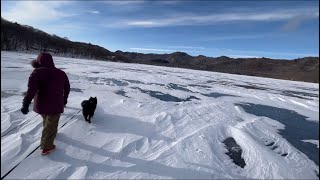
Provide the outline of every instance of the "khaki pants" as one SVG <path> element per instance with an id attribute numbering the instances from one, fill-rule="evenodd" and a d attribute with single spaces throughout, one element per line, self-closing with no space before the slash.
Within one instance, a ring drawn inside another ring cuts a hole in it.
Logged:
<path id="1" fill-rule="evenodd" d="M 50 149 L 53 147 L 53 143 L 57 133 L 58 124 L 59 122 L 60 114 L 51 115 L 47 115 L 41 114 L 41 115 L 43 119 L 43 128 L 41 140 L 41 149 Z"/>

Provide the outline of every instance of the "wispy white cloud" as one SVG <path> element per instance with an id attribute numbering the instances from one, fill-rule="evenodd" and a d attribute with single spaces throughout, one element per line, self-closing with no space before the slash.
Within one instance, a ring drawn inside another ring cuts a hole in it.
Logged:
<path id="1" fill-rule="evenodd" d="M 229 56 L 236 56 L 241 57 L 242 55 L 247 57 L 251 56 L 254 57 L 261 57 L 266 56 L 264 57 L 279 56 L 287 56 L 303 57 L 308 56 L 319 56 L 319 54 L 307 53 L 288 52 L 282 52 L 264 51 L 249 51 L 230 49 L 225 49 L 211 48 L 207 48 L 208 50 L 212 50 L 214 53 Z"/>
<path id="2" fill-rule="evenodd" d="M 143 51 L 150 51 L 167 52 L 176 52 L 180 51 L 193 52 L 198 52 L 206 49 L 205 47 L 189 46 L 165 46 L 168 48 L 139 48 L 135 47 L 133 48 L 129 48 L 130 50 Z"/>
<path id="3" fill-rule="evenodd" d="M 107 0 L 109 1 L 104 1 L 102 2 L 109 5 L 118 6 L 132 5 L 145 3 L 145 1 L 143 0 L 127 0 L 129 1 L 125 0 Z"/>
<path id="4" fill-rule="evenodd" d="M 100 11 L 92 10 L 91 11 L 87 11 L 88 13 L 97 14 L 101 14 L 101 12 Z"/>
<path id="5" fill-rule="evenodd" d="M 199 40 L 204 41 L 218 41 L 231 40 L 248 39 L 256 39 L 270 37 L 277 37 L 282 36 L 282 34 L 268 33 L 262 33 L 260 34 L 256 34 L 240 35 L 236 35 L 220 36 L 208 36 L 200 38 L 199 39 Z"/>
<path id="6" fill-rule="evenodd" d="M 152 51 L 167 52 L 173 52 L 178 50 L 169 49 L 165 49 L 151 48 L 129 48 L 130 50 L 143 51 Z"/>
<path id="7" fill-rule="evenodd" d="M 63 1 L 17 1 L 16 4 L 9 9 L 2 12 L 2 17 L 11 21 L 19 22 L 25 24 L 35 24 L 33 23 L 48 21 L 61 19 L 67 17 L 73 16 L 76 14 L 69 13 L 65 11 L 61 10 L 59 10 L 59 8 L 71 3 L 73 2 Z"/>
<path id="8" fill-rule="evenodd" d="M 184 49 L 205 49 L 205 47 L 195 46 L 168 46 L 169 48 Z"/>
<path id="9" fill-rule="evenodd" d="M 271 10 L 268 12 L 247 12 L 225 13 L 221 13 L 204 15 L 192 14 L 176 14 L 162 18 L 143 19 L 131 20 L 120 20 L 112 26 L 117 27 L 157 27 L 189 25 L 202 25 L 220 23 L 228 23 L 240 21 L 253 21 L 257 22 L 261 21 L 280 21 L 293 19 L 298 16 L 302 16 L 308 18 L 308 19 L 313 18 L 318 18 L 319 9 L 315 8 L 307 9 L 302 9 L 280 10 Z"/>
<path id="10" fill-rule="evenodd" d="M 165 5 L 174 5 L 179 4 L 187 1 L 181 0 L 162 0 L 160 1 L 154 1 L 155 3 Z"/>

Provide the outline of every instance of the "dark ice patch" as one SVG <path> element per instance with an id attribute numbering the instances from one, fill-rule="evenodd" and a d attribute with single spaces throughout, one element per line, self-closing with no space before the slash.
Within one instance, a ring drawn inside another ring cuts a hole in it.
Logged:
<path id="1" fill-rule="evenodd" d="M 228 81 L 218 80 L 209 80 L 205 83 L 211 84 L 211 83 L 215 84 L 226 85 L 232 84 L 232 83 Z"/>
<path id="2" fill-rule="evenodd" d="M 122 96 L 127 97 L 129 96 L 126 96 L 126 92 L 123 90 L 118 90 L 120 91 L 117 91 L 114 93 Z"/>
<path id="3" fill-rule="evenodd" d="M 185 80 L 192 81 L 193 79 L 182 76 L 178 76 L 180 75 L 176 76 L 178 77 Z"/>
<path id="4" fill-rule="evenodd" d="M 251 85 L 259 85 L 266 86 L 266 84 L 254 82 L 254 84 L 249 82 L 243 82 Z"/>
<path id="5" fill-rule="evenodd" d="M 296 88 L 304 90 L 313 91 L 314 91 L 318 92 L 319 90 L 319 88 L 313 88 L 299 87 L 294 87 Z"/>
<path id="6" fill-rule="evenodd" d="M 242 118 L 238 117 L 236 119 L 237 122 L 243 122 L 244 120 Z"/>
<path id="7" fill-rule="evenodd" d="M 92 77 L 88 77 L 89 81 L 95 84 L 103 85 L 118 86 L 125 86 L 129 85 L 129 83 L 124 81 L 119 80 L 111 78 L 104 78 Z"/>
<path id="8" fill-rule="evenodd" d="M 77 92 L 83 92 L 83 90 L 78 88 L 70 88 L 70 91 Z"/>
<path id="9" fill-rule="evenodd" d="M 308 156 L 309 159 L 313 161 L 319 166 L 319 150 L 316 145 L 310 143 L 306 143 L 301 140 L 308 139 L 314 139 L 319 140 L 319 123 L 307 120 L 308 117 L 299 114 L 294 111 L 286 109 L 269 106 L 257 104 L 249 103 L 244 103 L 242 104 L 236 104 L 243 108 L 247 113 L 253 114 L 257 116 L 261 116 L 276 120 L 285 125 L 285 129 L 280 129 L 279 134 L 299 150 Z"/>
<path id="10" fill-rule="evenodd" d="M 6 68 L 13 69 L 17 69 L 22 67 L 17 67 L 11 66 L 9 67 L 4 67 Z"/>
<path id="11" fill-rule="evenodd" d="M 206 83 L 217 83 L 219 81 L 215 80 L 210 80 L 206 81 Z"/>
<path id="12" fill-rule="evenodd" d="M 260 86 L 254 85 L 256 84 L 242 85 L 238 84 L 234 84 L 235 86 L 242 87 L 247 89 L 264 90 L 273 91 L 278 94 L 284 95 L 285 96 L 294 97 L 302 99 L 312 99 L 309 97 L 319 97 L 319 94 L 310 93 L 298 91 L 283 90 L 283 91 L 275 89 Z M 301 87 L 300 89 L 302 89 Z M 313 90 L 315 90 L 314 88 Z"/>
<path id="13" fill-rule="evenodd" d="M 169 75 L 167 73 L 161 72 L 157 72 L 157 75 Z"/>
<path id="14" fill-rule="evenodd" d="M 165 84 L 155 83 L 146 83 L 149 85 L 155 85 L 163 87 L 167 86 Z"/>
<path id="15" fill-rule="evenodd" d="M 298 91 L 294 91 L 284 90 L 286 91 L 281 91 L 283 95 L 293 97 L 295 97 L 303 99 L 311 99 L 307 97 L 319 97 L 319 95 L 317 94 L 302 92 Z"/>
<path id="16" fill-rule="evenodd" d="M 102 80 L 106 82 L 110 85 L 113 83 L 114 84 L 117 86 L 125 86 L 129 85 L 128 82 L 123 81 L 114 79 L 106 78 L 108 79 L 103 78 Z"/>
<path id="17" fill-rule="evenodd" d="M 274 143 L 276 142 L 273 141 L 265 145 L 268 146 L 269 146 L 271 150 L 274 150 L 280 147 Z M 289 155 L 287 154 L 289 153 L 285 153 L 279 152 L 277 153 L 284 157 L 285 156 Z"/>
<path id="18" fill-rule="evenodd" d="M 234 84 L 235 86 L 242 87 L 248 89 L 263 90 L 272 90 L 272 89 L 264 87 L 253 85 L 246 85 Z"/>
<path id="19" fill-rule="evenodd" d="M 126 69 L 122 69 L 126 71 L 139 72 L 150 72 L 147 70 L 134 69 L 130 68 L 124 68 Z"/>
<path id="20" fill-rule="evenodd" d="M 102 72 L 92 71 L 91 73 L 98 74 Z"/>
<path id="21" fill-rule="evenodd" d="M 185 86 L 172 83 L 170 83 L 166 86 L 170 89 L 179 90 L 187 92 L 193 92 L 189 90 L 190 89 L 185 88 Z"/>
<path id="22" fill-rule="evenodd" d="M 228 94 L 218 93 L 214 92 L 212 93 L 206 94 L 200 93 L 203 95 L 208 97 L 212 97 L 216 98 L 224 96 L 238 97 L 240 96 L 236 96 Z"/>
<path id="23" fill-rule="evenodd" d="M 242 154 L 242 150 L 241 148 L 232 137 L 230 137 L 226 139 L 222 142 L 224 143 L 226 148 L 229 151 L 226 154 L 232 159 L 235 164 L 242 168 L 244 168 L 244 167 L 246 164 L 244 160 L 241 156 Z"/>
<path id="24" fill-rule="evenodd" d="M 139 89 L 140 91 L 149 95 L 152 97 L 156 98 L 162 101 L 171 102 L 181 102 L 192 101 L 190 100 L 195 99 L 200 100 L 200 99 L 194 96 L 191 96 L 185 99 L 180 98 L 173 96 L 169 94 L 167 94 L 157 91 L 146 90 L 136 87 L 132 89 Z"/>
<path id="25" fill-rule="evenodd" d="M 278 148 L 278 146 L 276 145 L 274 146 L 270 149 L 274 150 Z"/>
<path id="26" fill-rule="evenodd" d="M 200 84 L 189 84 L 188 86 L 192 87 L 196 87 L 207 88 L 211 88 L 211 86 L 204 85 Z"/>
<path id="27" fill-rule="evenodd" d="M 1 98 L 5 98 L 16 95 L 15 93 L 11 92 L 1 91 Z"/>
<path id="28" fill-rule="evenodd" d="M 266 145 L 267 146 L 272 146 L 276 143 L 272 142 Z"/>
<path id="29" fill-rule="evenodd" d="M 87 79 L 91 82 L 96 83 L 99 78 L 97 77 L 86 77 L 86 79 Z"/>

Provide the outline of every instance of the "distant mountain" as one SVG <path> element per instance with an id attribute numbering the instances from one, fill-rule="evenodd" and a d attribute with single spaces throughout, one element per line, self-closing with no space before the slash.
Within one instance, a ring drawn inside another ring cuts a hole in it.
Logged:
<path id="1" fill-rule="evenodd" d="M 156 65 L 172 67 L 177 67 L 194 69 L 227 73 L 236 74 L 282 79 L 299 81 L 314 82 L 319 83 L 319 57 L 308 57 L 291 60 L 277 60 L 266 58 L 231 58 L 226 56 L 216 57 L 196 56 L 194 57 L 187 54 L 179 52 L 170 54 L 150 54 L 134 53 L 117 51 L 116 54 L 125 56 L 130 62 Z"/>
<path id="2" fill-rule="evenodd" d="M 290 80 L 312 82 L 319 83 L 319 57 L 306 57 L 293 60 L 276 60 L 268 58 L 231 58 L 226 56 L 214 57 L 209 57 L 201 55 L 197 56 L 191 56 L 184 52 L 176 52 L 168 54 L 147 54 L 132 52 L 123 52 L 119 50 L 115 52 L 112 52 L 102 47 L 88 43 L 70 41 L 66 38 L 62 38 L 58 36 L 48 34 L 42 31 L 29 26 L 13 23 L 1 18 L 1 50 L 10 51 L 18 51 L 33 52 L 48 51 L 56 55 L 69 57 L 84 58 L 111 61 L 116 61 L 130 63 L 135 63 L 173 67 L 177 67 L 218 72 L 265 77 Z"/>

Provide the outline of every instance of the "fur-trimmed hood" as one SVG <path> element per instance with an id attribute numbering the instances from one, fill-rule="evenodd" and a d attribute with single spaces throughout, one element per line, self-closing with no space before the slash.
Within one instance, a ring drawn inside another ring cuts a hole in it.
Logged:
<path id="1" fill-rule="evenodd" d="M 31 63 L 32 67 L 36 68 L 43 67 L 55 67 L 52 56 L 50 55 L 52 54 L 46 53 L 40 53 L 37 58 L 37 59 L 31 61 Z"/>
<path id="2" fill-rule="evenodd" d="M 39 68 L 40 67 L 39 64 L 38 64 L 36 59 L 33 60 L 29 63 L 31 64 L 33 68 Z"/>

